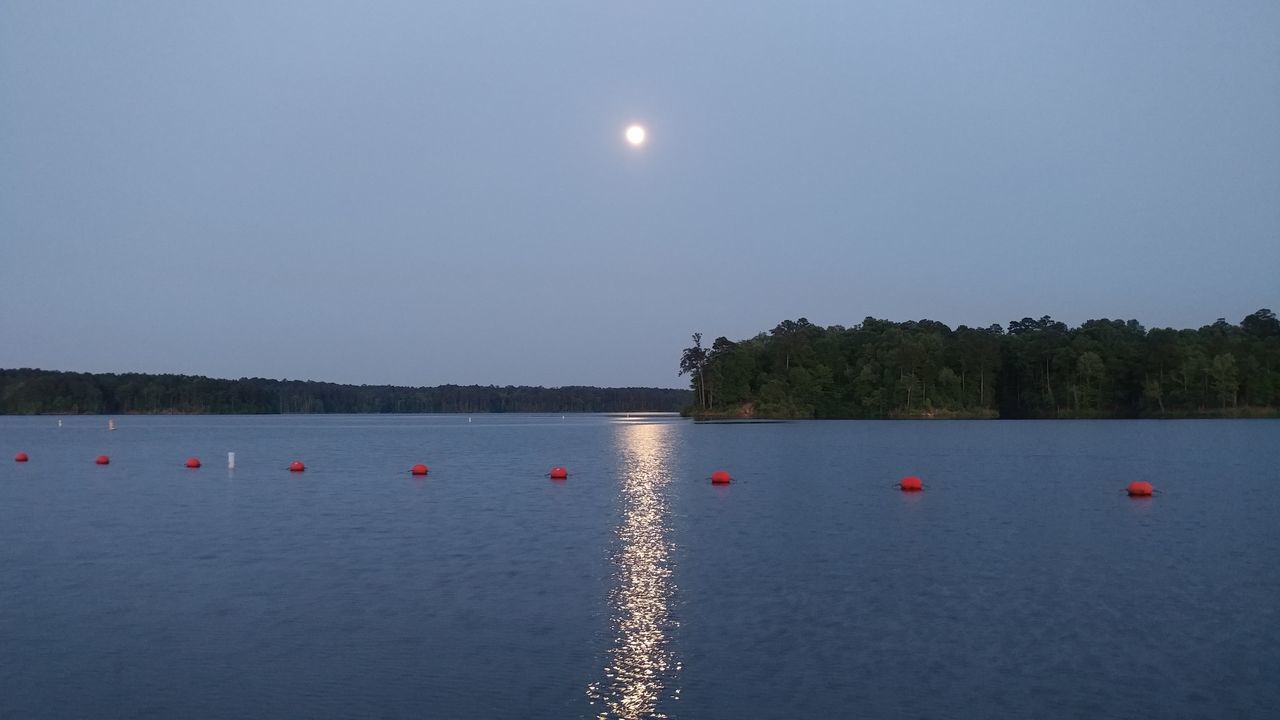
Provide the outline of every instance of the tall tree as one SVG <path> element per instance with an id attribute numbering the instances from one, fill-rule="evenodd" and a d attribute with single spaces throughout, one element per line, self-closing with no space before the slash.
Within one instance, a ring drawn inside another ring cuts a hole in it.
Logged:
<path id="1" fill-rule="evenodd" d="M 708 361 L 708 351 L 702 347 L 701 341 L 702 333 L 698 332 L 691 335 L 695 345 L 684 349 L 680 363 L 679 376 L 690 374 L 692 383 L 697 394 L 699 408 L 704 410 L 708 407 L 704 376 L 704 370 Z"/>

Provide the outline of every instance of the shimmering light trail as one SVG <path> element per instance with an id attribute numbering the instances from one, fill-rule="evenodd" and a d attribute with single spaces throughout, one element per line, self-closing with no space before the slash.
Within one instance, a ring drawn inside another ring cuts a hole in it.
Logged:
<path id="1" fill-rule="evenodd" d="M 667 535 L 669 514 L 665 489 L 671 479 L 667 467 L 670 426 L 664 423 L 618 424 L 618 440 L 625 470 L 621 483 L 624 504 L 622 521 L 618 529 L 619 549 L 615 557 L 615 584 L 609 599 L 615 635 L 604 679 L 587 689 L 592 702 L 604 705 L 596 717 L 630 719 L 668 717 L 659 708 L 665 699 L 679 699 L 674 680 L 680 669 L 669 647 L 668 632 L 675 624 L 671 616 L 671 551 Z"/>

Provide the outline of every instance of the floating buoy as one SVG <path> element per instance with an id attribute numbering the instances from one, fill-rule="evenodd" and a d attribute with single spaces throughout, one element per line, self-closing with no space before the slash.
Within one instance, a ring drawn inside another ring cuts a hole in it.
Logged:
<path id="1" fill-rule="evenodd" d="M 567 469 L 565 467 L 557 466 L 551 469 L 548 476 L 552 479 L 566 479 L 568 475 Z"/>
<path id="2" fill-rule="evenodd" d="M 292 472 L 302 472 L 305 470 L 305 466 L 303 462 L 295 460 L 296 461 L 291 462 L 288 469 Z"/>
<path id="3" fill-rule="evenodd" d="M 730 473 L 724 470 L 716 470 L 711 475 L 711 480 L 712 484 L 729 484 L 732 479 Z"/>
<path id="4" fill-rule="evenodd" d="M 18 452 L 14 458 L 16 462 L 29 462 L 29 457 L 26 452 Z"/>
<path id="5" fill-rule="evenodd" d="M 916 476 L 908 476 L 901 479 L 899 485 L 900 489 L 905 492 L 915 492 L 922 491 L 923 488 L 921 479 Z"/>
<path id="6" fill-rule="evenodd" d="M 1149 497 L 1153 495 L 1154 490 L 1152 484 L 1146 481 L 1133 481 L 1128 485 L 1127 490 L 1128 495 L 1132 497 Z"/>
<path id="7" fill-rule="evenodd" d="M 415 476 L 424 476 L 428 475 L 429 469 L 425 464 L 414 464 L 411 469 L 411 474 Z"/>
<path id="8" fill-rule="evenodd" d="M 195 457 L 191 457 L 185 461 L 185 468 L 195 469 L 201 467 L 201 463 L 199 459 Z"/>
<path id="9" fill-rule="evenodd" d="M 108 455 L 100 455 L 95 458 L 95 463 L 99 465 L 107 465 L 110 461 Z"/>

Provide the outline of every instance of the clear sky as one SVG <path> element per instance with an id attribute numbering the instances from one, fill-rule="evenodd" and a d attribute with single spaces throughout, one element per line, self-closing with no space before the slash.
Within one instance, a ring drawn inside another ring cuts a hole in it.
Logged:
<path id="1" fill-rule="evenodd" d="M 1046 313 L 1074 325 L 1093 317 L 1136 318 L 1148 326 L 1194 327 L 1280 305 L 1280 2 L 1027 2 L 481 2 L 0 2 L 0 367 L 159 372 L 401 384 L 686 385 L 675 369 L 691 332 L 741 339 L 802 315 L 818 325 L 853 325 L 867 315 L 983 326 Z M 648 126 L 648 143 L 633 149 L 622 137 L 630 121 Z"/>

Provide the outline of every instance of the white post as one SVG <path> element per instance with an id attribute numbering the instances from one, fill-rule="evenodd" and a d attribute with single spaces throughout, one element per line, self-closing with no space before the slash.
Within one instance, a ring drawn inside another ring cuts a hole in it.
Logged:
<path id="1" fill-rule="evenodd" d="M 232 471 L 235 467 L 235 452 L 228 452 L 228 469 Z"/>

